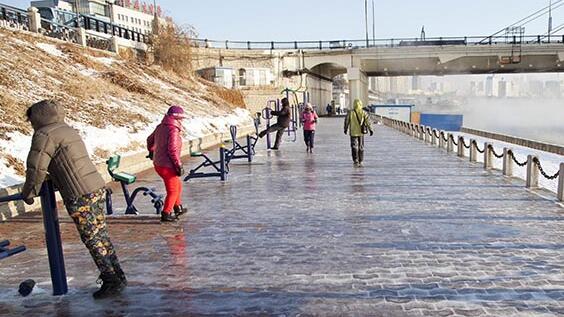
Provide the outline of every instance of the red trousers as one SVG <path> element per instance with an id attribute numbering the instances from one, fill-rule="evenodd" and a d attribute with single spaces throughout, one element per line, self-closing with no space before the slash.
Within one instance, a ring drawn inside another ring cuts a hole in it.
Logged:
<path id="1" fill-rule="evenodd" d="M 182 204 L 181 200 L 182 192 L 182 183 L 180 177 L 176 175 L 176 171 L 170 168 L 166 167 L 155 166 L 155 169 L 159 176 L 163 179 L 165 186 L 167 194 L 165 199 L 163 211 L 165 213 L 172 213 L 174 209 L 174 206 L 178 206 Z"/>

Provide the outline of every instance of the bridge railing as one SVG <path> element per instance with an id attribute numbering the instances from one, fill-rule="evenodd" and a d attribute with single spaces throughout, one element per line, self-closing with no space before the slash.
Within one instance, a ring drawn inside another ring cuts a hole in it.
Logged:
<path id="1" fill-rule="evenodd" d="M 0 4 L 0 26 L 8 27 L 14 29 L 18 29 L 29 30 L 29 20 L 28 11 L 24 10 L 14 7 L 8 5 Z"/>
<path id="2" fill-rule="evenodd" d="M 407 47 L 405 46 L 442 46 L 453 45 L 457 46 L 480 45 L 497 45 L 564 44 L 564 35 L 529 35 L 527 36 L 478 36 L 456 37 L 436 37 L 423 39 L 415 38 L 399 38 L 365 40 L 295 41 L 222 41 L 206 39 L 193 39 L 192 43 L 195 47 L 204 48 L 226 49 L 249 50 L 322 50 L 345 49 L 374 48 Z"/>
<path id="3" fill-rule="evenodd" d="M 51 277 L 53 288 L 53 294 L 56 296 L 63 295 L 68 292 L 68 288 L 64 261 L 58 216 L 57 206 L 54 187 L 52 181 L 46 181 L 42 186 L 40 194 L 43 220 L 45 231 L 45 238 L 48 254 Z M 0 203 L 4 203 L 17 202 L 23 200 L 22 196 L 18 194 L 0 198 Z"/>
<path id="4" fill-rule="evenodd" d="M 80 14 L 66 14 L 65 21 L 58 21 L 42 18 L 36 21 L 40 27 L 37 31 L 51 37 L 99 49 L 107 50 L 111 50 L 113 46 L 111 38 L 116 37 L 135 42 L 148 44 L 150 40 L 148 35 L 118 25 L 92 16 Z M 36 13 L 0 3 L 0 26 L 2 26 L 14 29 L 31 30 L 33 21 Z"/>
<path id="5" fill-rule="evenodd" d="M 526 161 L 519 161 L 515 154 L 513 149 L 505 147 L 502 152 L 497 153 L 493 143 L 485 142 L 481 147 L 475 139 L 466 140 L 464 136 L 455 137 L 453 133 L 435 129 L 431 127 L 413 123 L 393 119 L 379 115 L 371 114 L 374 119 L 381 122 L 385 125 L 393 128 L 413 137 L 437 147 L 443 149 L 450 153 L 455 152 L 460 157 L 466 157 L 467 152 L 471 162 L 478 162 L 478 155 L 483 155 L 483 168 L 488 170 L 493 169 L 494 163 L 494 159 L 502 159 L 502 172 L 504 176 L 511 177 L 514 175 L 514 166 L 526 168 L 526 187 L 532 189 L 539 188 L 539 177 L 541 176 L 548 180 L 555 180 L 558 182 L 557 187 L 557 201 L 564 202 L 564 162 L 560 163 L 559 170 L 553 174 L 548 174 L 545 169 L 539 157 L 532 155 L 528 155 Z"/>

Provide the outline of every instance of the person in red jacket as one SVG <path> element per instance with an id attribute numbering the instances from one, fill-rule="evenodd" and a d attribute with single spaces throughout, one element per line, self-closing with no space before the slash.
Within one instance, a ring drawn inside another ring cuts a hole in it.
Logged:
<path id="1" fill-rule="evenodd" d="M 179 106 L 171 106 L 161 122 L 147 140 L 147 148 L 149 152 L 149 156 L 153 161 L 154 167 L 159 176 L 163 179 L 167 193 L 161 215 L 161 222 L 173 222 L 178 220 L 178 217 L 186 212 L 182 205 L 182 183 L 180 177 L 184 172 L 181 160 L 182 143 L 182 134 L 183 130 L 182 121 L 185 117 L 183 108 Z"/>

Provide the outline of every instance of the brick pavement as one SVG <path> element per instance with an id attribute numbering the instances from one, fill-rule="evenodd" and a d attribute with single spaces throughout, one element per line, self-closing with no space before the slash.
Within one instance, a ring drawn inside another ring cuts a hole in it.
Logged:
<path id="1" fill-rule="evenodd" d="M 362 316 L 547 316 L 564 315 L 564 251 L 564 210 L 553 202 L 524 189 L 521 181 L 501 177 L 497 171 L 489 171 L 385 127 L 377 127 L 375 138 L 367 138 L 367 160 L 364 169 L 354 168 L 350 159 L 348 140 L 341 132 L 341 119 L 323 119 L 318 132 L 316 154 L 307 155 L 303 143 L 285 143 L 280 152 L 261 151 L 254 164 L 233 163 L 228 183 L 212 180 L 195 180 L 186 185 L 185 198 L 190 211 L 183 223 L 164 226 L 152 222 L 124 223 L 114 221 L 110 226 L 111 234 L 130 280 L 130 286 L 121 298 L 97 302 L 92 300 L 97 272 L 71 224 L 62 224 L 70 294 L 60 298 L 52 297 L 41 223 L 18 220 L 0 225 L 0 236 L 28 246 L 31 250 L 0 262 L 0 316 L 185 316 L 189 315 Z M 40 282 L 32 296 L 23 299 L 16 295 L 17 284 L 28 277 Z M 153 173 L 142 175 L 142 181 L 162 187 Z"/>

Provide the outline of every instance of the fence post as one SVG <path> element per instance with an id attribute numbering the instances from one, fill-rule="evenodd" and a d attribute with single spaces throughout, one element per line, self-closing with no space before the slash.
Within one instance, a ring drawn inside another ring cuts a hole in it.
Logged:
<path id="1" fill-rule="evenodd" d="M 81 27 L 77 29 L 77 38 L 78 44 L 84 47 L 86 47 L 87 46 L 86 31 L 84 28 Z"/>
<path id="2" fill-rule="evenodd" d="M 52 181 L 45 181 L 41 190 L 41 200 L 43 220 L 45 231 L 45 239 L 48 253 L 48 257 L 54 296 L 58 296 L 66 294 L 68 290 L 62 245 L 57 209 L 57 206 L 54 187 Z"/>
<path id="3" fill-rule="evenodd" d="M 561 163 L 560 166 L 559 173 L 558 188 L 557 193 L 557 197 L 558 201 L 563 202 L 564 202 L 564 163 Z"/>
<path id="4" fill-rule="evenodd" d="M 536 188 L 538 187 L 539 175 L 539 171 L 534 161 L 537 159 L 536 156 L 530 155 L 528 155 L 527 160 L 527 168 L 526 183 L 526 187 L 529 188 Z"/>
<path id="5" fill-rule="evenodd" d="M 41 28 L 41 17 L 37 8 L 33 7 L 28 8 L 29 27 L 31 32 L 38 33 Z"/>
<path id="6" fill-rule="evenodd" d="M 454 151 L 453 135 L 450 133 L 448 133 L 447 136 L 447 152 L 449 152 L 449 153 Z"/>
<path id="7" fill-rule="evenodd" d="M 484 151 L 484 169 L 488 170 L 493 168 L 493 154 L 491 149 L 490 148 L 491 144 L 487 142 L 485 142 L 484 145 L 485 150 Z"/>
<path id="8" fill-rule="evenodd" d="M 464 138 L 461 136 L 459 136 L 458 141 L 458 149 L 457 153 L 459 157 L 464 157 L 465 148 L 464 145 Z"/>
<path id="9" fill-rule="evenodd" d="M 424 129 L 424 139 L 425 143 L 429 143 L 430 142 L 429 127 L 425 126 Z"/>
<path id="10" fill-rule="evenodd" d="M 477 162 L 477 145 L 476 140 L 472 139 L 470 141 L 470 152 L 469 154 L 471 163 L 472 162 Z"/>
<path id="11" fill-rule="evenodd" d="M 425 126 L 421 125 L 420 128 L 420 132 L 419 136 L 420 140 L 423 140 L 421 141 L 425 140 Z"/>
<path id="12" fill-rule="evenodd" d="M 439 147 L 440 149 L 444 149 L 445 145 L 444 137 L 445 133 L 445 132 L 441 130 L 439 134 Z"/>
<path id="13" fill-rule="evenodd" d="M 503 175 L 505 176 L 509 176 L 509 177 L 513 176 L 513 161 L 511 155 L 510 156 L 511 150 L 508 148 L 504 148 L 503 165 Z"/>
<path id="14" fill-rule="evenodd" d="M 437 130 L 433 129 L 429 132 L 431 132 L 431 142 L 433 146 L 436 146 L 437 145 L 437 141 L 435 133 L 435 131 Z"/>

